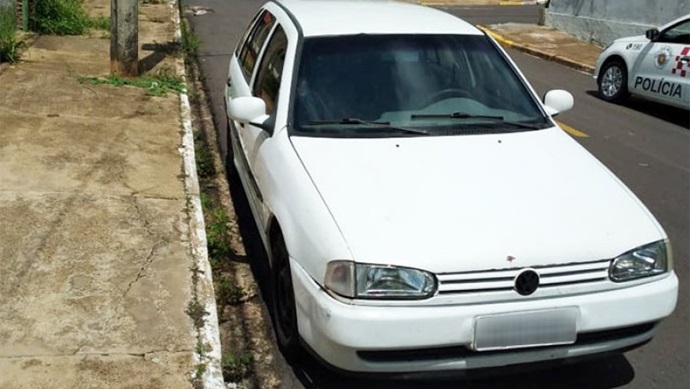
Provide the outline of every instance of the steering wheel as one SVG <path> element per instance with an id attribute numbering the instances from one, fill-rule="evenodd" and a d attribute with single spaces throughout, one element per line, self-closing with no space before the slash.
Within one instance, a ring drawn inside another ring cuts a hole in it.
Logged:
<path id="1" fill-rule="evenodd" d="M 469 93 L 466 90 L 457 88 L 447 88 L 434 93 L 428 98 L 426 104 L 423 106 L 427 106 L 437 102 L 448 98 L 457 97 L 470 97 Z"/>

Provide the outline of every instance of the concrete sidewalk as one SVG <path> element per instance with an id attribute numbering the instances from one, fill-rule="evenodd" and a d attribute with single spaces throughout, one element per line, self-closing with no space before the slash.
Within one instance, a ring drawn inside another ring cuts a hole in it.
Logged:
<path id="1" fill-rule="evenodd" d="M 545 59 L 555 61 L 584 72 L 593 73 L 597 59 L 602 52 L 602 48 L 592 43 L 584 42 L 553 28 L 531 24 L 506 23 L 484 26 L 479 26 L 504 46 L 514 48 Z"/>
<path id="2" fill-rule="evenodd" d="M 197 228 L 185 180 L 188 176 L 180 154 L 182 139 L 179 96 L 173 92 L 164 97 L 150 97 L 145 89 L 80 83 L 79 76 L 107 76 L 109 72 L 109 40 L 105 31 L 93 31 L 90 36 L 62 37 L 40 36 L 23 55 L 20 63 L 0 69 L 0 298 L 0 388 L 191 388 L 193 375 L 198 372 L 198 330 L 186 311 L 199 292 L 195 275 L 199 269 L 194 253 L 200 249 L 194 233 Z M 174 72 L 181 59 L 170 57 L 159 45 L 173 41 L 172 6 L 140 4 L 139 45 L 156 49 L 139 52 L 150 73 L 165 71 Z M 92 12 L 109 15 L 109 0 L 88 0 Z M 200 298 L 213 298 L 211 289 Z"/>

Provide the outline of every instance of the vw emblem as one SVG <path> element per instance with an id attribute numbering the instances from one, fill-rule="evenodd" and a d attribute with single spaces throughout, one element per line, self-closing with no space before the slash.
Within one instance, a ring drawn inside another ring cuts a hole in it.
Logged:
<path id="1" fill-rule="evenodd" d="M 535 292 L 539 285 L 540 279 L 539 275 L 535 271 L 530 269 L 527 269 L 518 274 L 518 275 L 515 279 L 515 290 L 521 295 L 525 296 L 530 295 Z"/>

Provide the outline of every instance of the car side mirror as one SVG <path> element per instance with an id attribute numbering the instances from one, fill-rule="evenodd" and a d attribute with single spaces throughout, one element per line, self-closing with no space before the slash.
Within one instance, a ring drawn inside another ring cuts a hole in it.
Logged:
<path id="1" fill-rule="evenodd" d="M 548 114 L 554 116 L 567 111 L 573 108 L 574 104 L 574 99 L 571 93 L 567 91 L 563 90 L 550 90 L 544 97 L 544 105 Z"/>
<path id="2" fill-rule="evenodd" d="M 228 102 L 227 109 L 228 116 L 233 120 L 243 123 L 248 123 L 272 134 L 273 129 L 269 117 L 266 113 L 266 109 L 265 102 L 259 98 L 251 96 L 244 96 L 240 97 L 234 98 Z"/>
<path id="3" fill-rule="evenodd" d="M 651 41 L 656 41 L 659 37 L 660 33 L 658 29 L 654 28 L 652 29 L 646 30 L 645 34 L 646 38 L 650 40 Z"/>

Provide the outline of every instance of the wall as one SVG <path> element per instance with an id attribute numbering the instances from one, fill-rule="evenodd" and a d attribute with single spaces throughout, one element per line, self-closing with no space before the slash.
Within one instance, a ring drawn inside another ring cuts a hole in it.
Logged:
<path id="1" fill-rule="evenodd" d="M 678 17 L 690 12 L 690 0 L 551 0 L 545 19 L 546 24 L 584 40 L 593 42 L 604 46 L 615 39 L 625 36 L 644 34 L 645 30 L 662 25 Z"/>

